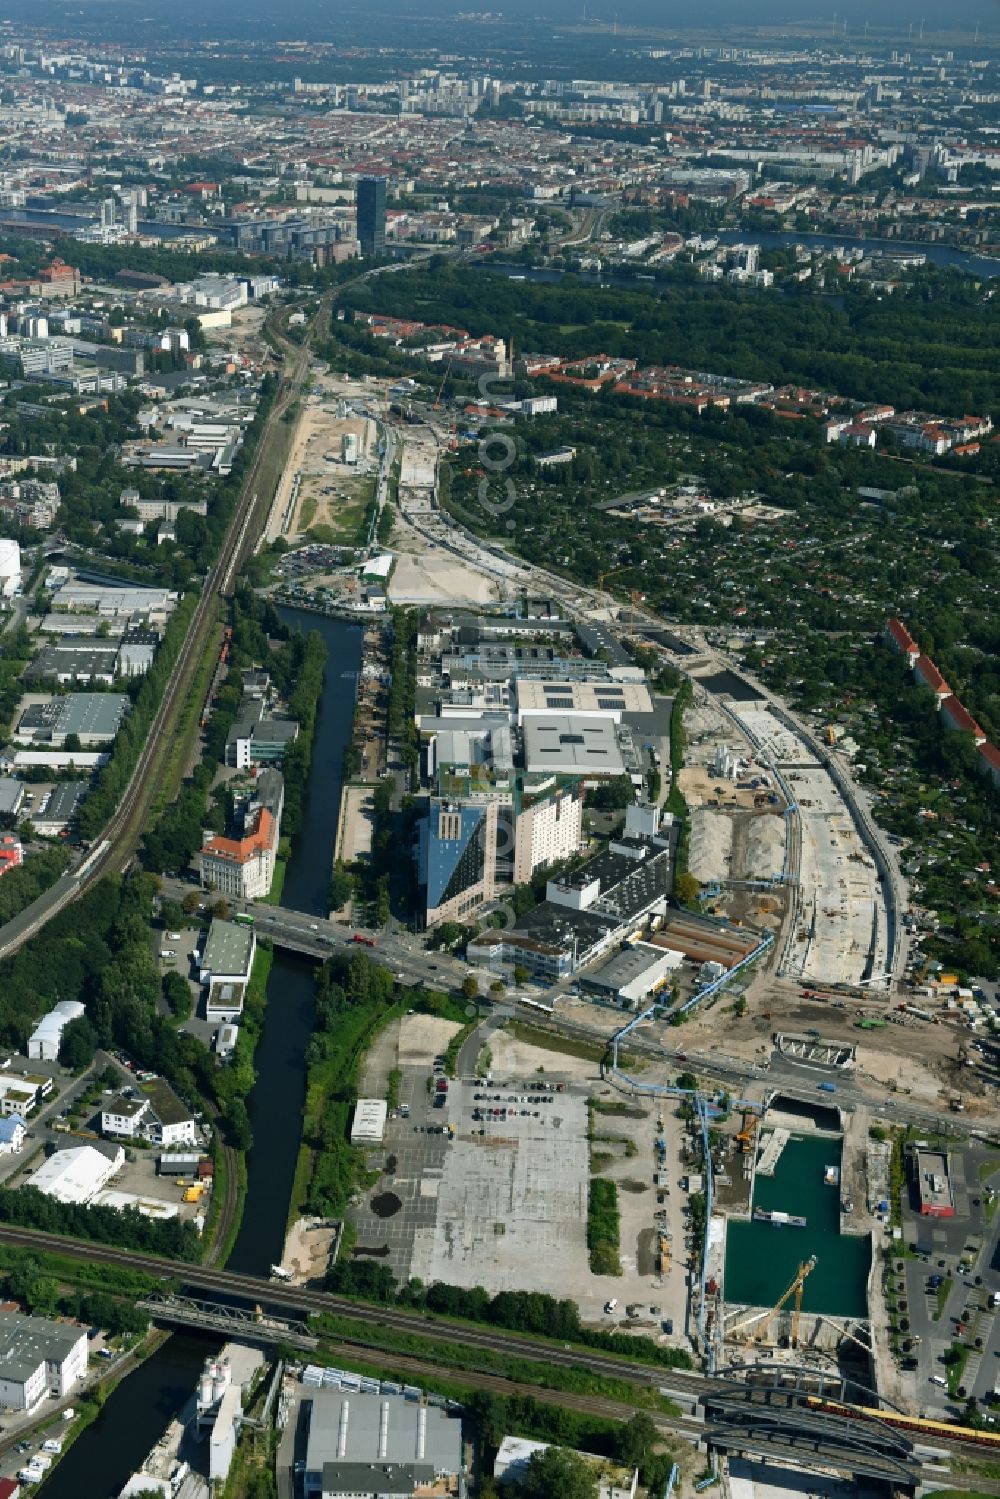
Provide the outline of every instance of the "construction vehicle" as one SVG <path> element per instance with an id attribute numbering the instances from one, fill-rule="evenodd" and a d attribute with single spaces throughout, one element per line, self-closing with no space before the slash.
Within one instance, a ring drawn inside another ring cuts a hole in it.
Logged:
<path id="1" fill-rule="evenodd" d="M 736 1136 L 736 1143 L 742 1154 L 750 1154 L 753 1148 L 758 1122 L 756 1114 L 750 1110 L 744 1110 L 742 1118 L 742 1123 L 740 1131 Z"/>
<path id="2" fill-rule="evenodd" d="M 204 1191 L 204 1186 L 200 1183 L 195 1183 L 187 1187 L 184 1192 L 182 1200 L 186 1203 L 197 1203 L 200 1199 Z"/>

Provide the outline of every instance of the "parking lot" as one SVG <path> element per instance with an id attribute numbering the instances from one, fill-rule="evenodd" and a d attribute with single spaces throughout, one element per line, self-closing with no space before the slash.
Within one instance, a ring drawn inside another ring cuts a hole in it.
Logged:
<path id="1" fill-rule="evenodd" d="M 687 1291 L 681 1215 L 679 1129 L 676 1120 L 660 1118 L 655 1105 L 627 1103 L 625 1115 L 596 1116 L 598 1132 L 616 1136 L 616 1142 L 595 1142 L 592 1148 L 605 1154 L 600 1173 L 616 1181 L 621 1219 L 621 1276 L 591 1274 L 586 1238 L 592 1144 L 588 1137 L 588 1099 L 596 1092 L 613 1105 L 617 1099 L 595 1074 L 594 1063 L 527 1044 L 498 1029 L 489 1032 L 490 1076 L 474 1077 L 473 1043 L 462 1049 L 463 1078 L 446 1079 L 434 1056 L 442 1057 L 448 1028 L 420 1017 L 406 1018 L 399 1038 L 375 1048 L 366 1065 L 363 1093 L 378 1097 L 394 1060 L 401 1071 L 398 1114 L 388 1120 L 383 1147 L 368 1156 L 381 1175 L 352 1211 L 359 1252 L 386 1264 L 400 1281 L 413 1277 L 491 1291 L 529 1288 L 575 1299 L 588 1321 L 621 1323 L 629 1306 L 637 1309 L 630 1320 L 650 1333 L 670 1318 L 678 1341 L 684 1334 Z M 671 1271 L 665 1281 L 660 1275 L 658 1236 L 661 1227 L 675 1245 Z M 668 1140 L 663 1160 L 657 1160 L 656 1137 Z M 661 1170 L 661 1191 L 653 1184 L 655 1170 Z"/>
<path id="2" fill-rule="evenodd" d="M 1000 1190 L 1000 1154 L 973 1145 L 952 1151 L 948 1157 L 955 1210 L 954 1218 L 919 1218 L 904 1192 L 904 1239 L 917 1250 L 917 1256 L 903 1261 L 903 1274 L 895 1276 L 896 1283 L 903 1286 L 912 1347 L 907 1353 L 911 1368 L 904 1367 L 904 1385 L 918 1406 L 932 1414 L 954 1413 L 966 1399 L 955 1400 L 936 1380 L 948 1376 L 944 1356 L 956 1341 L 969 1347 L 961 1378 L 962 1389 L 982 1402 L 989 1402 L 1000 1380 L 1000 1317 L 990 1304 L 992 1292 L 1000 1293 L 1000 1216 L 989 1205 L 987 1186 Z"/>

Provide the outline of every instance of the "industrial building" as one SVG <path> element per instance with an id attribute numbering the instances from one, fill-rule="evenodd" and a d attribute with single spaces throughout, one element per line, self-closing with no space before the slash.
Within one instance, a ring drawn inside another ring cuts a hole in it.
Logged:
<path id="1" fill-rule="evenodd" d="M 27 1041 L 26 1054 L 30 1060 L 57 1061 L 63 1032 L 69 1023 L 85 1014 L 85 1006 L 79 1001 L 66 1000 L 58 1002 L 39 1022 Z"/>
<path id="2" fill-rule="evenodd" d="M 683 954 L 669 949 L 665 950 L 640 942 L 627 947 L 579 976 L 580 989 L 589 998 L 628 1010 L 642 1009 L 657 992 L 669 987 L 670 976 L 683 962 Z"/>
<path id="3" fill-rule="evenodd" d="M 503 974 L 516 965 L 536 977 L 548 982 L 574 973 L 618 947 L 655 918 L 662 919 L 672 884 L 673 850 L 676 830 L 670 824 L 651 837 L 632 832 L 627 820 L 625 834 L 577 870 L 548 881 L 545 900 L 507 929 L 486 929 L 468 943 L 467 960 Z M 636 813 L 642 821 L 643 807 L 629 807 L 628 814 Z"/>
<path id="4" fill-rule="evenodd" d="M 525 767 L 529 774 L 548 772 L 563 775 L 575 775 L 588 779 L 604 779 L 623 775 L 625 766 L 615 731 L 614 718 L 607 716 L 537 712 L 527 717 L 522 724 Z"/>
<path id="5" fill-rule="evenodd" d="M 70 1204 L 86 1204 L 92 1201 L 124 1165 L 125 1153 L 122 1147 L 99 1149 L 90 1145 L 57 1150 L 34 1171 L 25 1184 L 60 1202 Z"/>
<path id="6" fill-rule="evenodd" d="M 223 920 L 217 917 L 212 920 L 200 962 L 200 979 L 203 984 L 214 985 L 229 984 L 244 987 L 249 980 L 256 948 L 256 941 L 253 927 Z"/>
<path id="7" fill-rule="evenodd" d="M 47 1395 L 58 1399 L 68 1394 L 87 1371 L 87 1329 L 74 1324 L 3 1311 L 0 1315 L 0 1402 L 14 1411 L 32 1411 Z"/>
<path id="8" fill-rule="evenodd" d="M 532 716 L 557 714 L 584 715 L 609 718 L 618 724 L 625 713 L 651 713 L 653 706 L 649 690 L 644 682 L 601 680 L 538 680 L 521 676 L 516 682 L 517 718 L 522 725 Z"/>
<path id="9" fill-rule="evenodd" d="M 384 1099 L 362 1098 L 357 1100 L 351 1130 L 351 1144 L 379 1144 L 383 1140 L 387 1121 L 388 1107 Z"/>
<path id="10" fill-rule="evenodd" d="M 414 1402 L 397 1395 L 315 1390 L 300 1402 L 299 1420 L 306 1440 L 302 1499 L 393 1499 L 432 1494 L 443 1499 L 458 1493 L 463 1467 L 461 1420 L 438 1406 Z"/>
<path id="11" fill-rule="evenodd" d="M 113 741 L 130 706 L 128 696 L 112 693 L 78 693 L 31 704 L 20 717 L 14 737 L 15 741 L 22 744 L 45 744 L 63 748 L 69 735 L 75 735 L 83 749 Z"/>
<path id="12" fill-rule="evenodd" d="M 75 637 L 66 637 L 43 647 L 31 663 L 26 674 L 32 678 L 54 680 L 63 685 L 71 683 L 96 683 L 112 686 L 118 673 L 119 646 L 117 641 L 82 641 Z"/>
<path id="13" fill-rule="evenodd" d="M 949 1218 L 955 1216 L 955 1206 L 947 1152 L 916 1149 L 913 1153 L 912 1158 L 920 1212 L 922 1216 Z"/>

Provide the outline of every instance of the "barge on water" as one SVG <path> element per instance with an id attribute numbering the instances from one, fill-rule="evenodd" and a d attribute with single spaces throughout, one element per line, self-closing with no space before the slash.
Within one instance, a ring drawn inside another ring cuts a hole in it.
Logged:
<path id="1" fill-rule="evenodd" d="M 754 1210 L 753 1217 L 755 1221 L 769 1223 L 773 1226 L 790 1226 L 803 1228 L 807 1226 L 807 1219 L 802 1216 L 792 1215 L 780 1210 L 768 1210 L 757 1206 Z"/>

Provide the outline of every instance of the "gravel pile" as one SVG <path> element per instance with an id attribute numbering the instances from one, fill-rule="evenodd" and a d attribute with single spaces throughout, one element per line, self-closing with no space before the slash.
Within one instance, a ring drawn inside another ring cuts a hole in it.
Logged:
<path id="1" fill-rule="evenodd" d="M 746 859 L 749 878 L 765 879 L 779 876 L 783 870 L 785 842 L 784 819 L 773 815 L 765 815 L 754 818 L 749 827 Z"/>
<path id="2" fill-rule="evenodd" d="M 691 823 L 688 864 L 690 873 L 702 883 L 721 880 L 727 877 L 729 872 L 728 858 L 731 852 L 733 836 L 733 826 L 731 820 L 723 814 L 702 808 L 694 808 L 691 812 Z"/>

